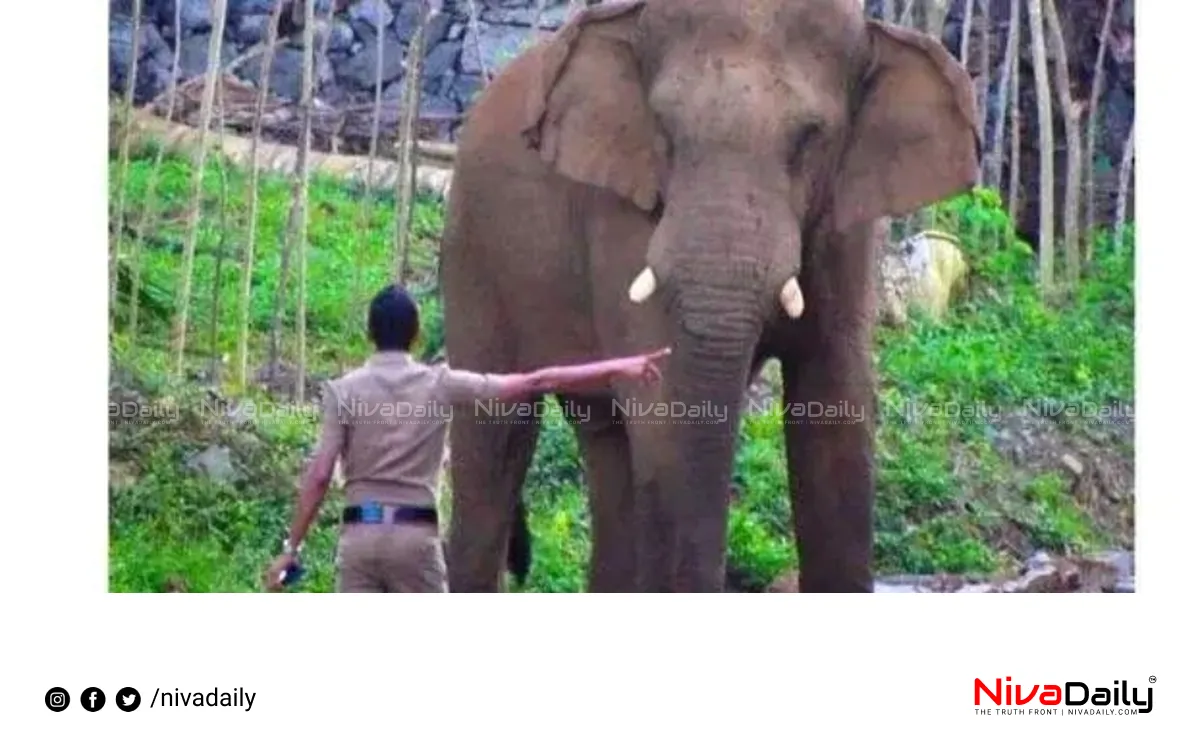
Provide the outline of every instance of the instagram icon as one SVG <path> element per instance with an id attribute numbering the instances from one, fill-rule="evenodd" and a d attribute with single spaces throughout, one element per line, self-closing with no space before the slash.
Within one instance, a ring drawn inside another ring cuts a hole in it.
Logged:
<path id="1" fill-rule="evenodd" d="M 58 712 L 67 708 L 70 703 L 70 695 L 63 687 L 55 687 L 47 691 L 45 697 L 46 706 L 52 711 Z"/>

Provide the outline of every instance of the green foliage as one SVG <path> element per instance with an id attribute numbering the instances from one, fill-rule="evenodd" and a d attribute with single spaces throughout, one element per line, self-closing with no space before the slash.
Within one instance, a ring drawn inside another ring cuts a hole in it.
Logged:
<path id="1" fill-rule="evenodd" d="M 979 189 L 936 206 L 936 226 L 960 235 L 971 273 L 969 290 L 941 323 L 922 318 L 905 330 L 879 329 L 876 339 L 879 387 L 876 564 L 881 572 L 990 572 L 1023 557 L 1005 536 L 1017 529 L 1032 547 L 1080 550 L 1107 540 L 1056 474 L 1027 470 L 1000 456 L 991 442 L 1000 424 L 992 413 L 1020 408 L 1032 400 L 1098 404 L 1133 400 L 1134 234 L 1096 236 L 1093 261 L 1075 295 L 1048 307 L 1038 297 L 1033 249 L 1016 238 L 997 194 Z M 167 348 L 190 186 L 190 162 L 168 156 L 161 172 L 154 227 L 144 246 L 142 336 L 137 347 L 119 330 L 111 345 L 116 384 L 151 403 L 176 407 L 177 418 L 111 427 L 110 586 L 113 591 L 257 591 L 261 571 L 278 546 L 294 504 L 296 479 L 316 433 L 315 411 L 305 408 L 238 421 L 230 416 L 197 413 L 214 393 L 194 381 L 207 356 L 213 270 L 218 250 L 225 250 L 216 353 L 233 356 L 237 327 L 237 290 L 247 220 L 246 173 L 230 168 L 224 231 L 219 206 L 222 162 L 208 165 L 194 285 L 191 383 L 171 384 Z M 320 177 L 311 186 L 308 307 L 309 361 L 316 376 L 332 374 L 368 354 L 364 302 L 393 276 L 393 204 L 388 194 L 365 195 Z M 575 432 L 550 399 L 524 492 L 534 541 L 534 564 L 526 591 L 571 592 L 586 587 L 590 532 L 585 484 Z M 780 416 L 758 415 L 742 420 L 734 479 L 739 492 L 728 525 L 728 560 L 751 587 L 762 587 L 797 564 Z M 264 360 L 291 192 L 285 179 L 261 177 L 256 256 L 252 278 L 252 358 Z M 414 291 L 424 319 L 416 355 L 430 360 L 444 353 L 443 315 L 434 275 L 442 216 L 438 205 L 421 201 L 414 212 Z M 337 494 L 328 501 L 307 543 L 305 591 L 333 590 Z M 215 482 L 189 468 L 189 459 L 212 444 L 229 449 L 238 475 L 228 485 Z M 136 226 L 145 200 L 152 157 L 139 152 L 127 177 L 127 225 Z M 288 285 L 285 354 L 291 345 L 295 280 Z M 270 405 L 271 399 L 252 391 L 237 399 Z M 355 292 L 355 267 L 363 271 L 359 292 Z M 122 311 L 128 299 L 129 281 L 123 284 Z"/>
<path id="2" fill-rule="evenodd" d="M 332 179 L 315 174 L 310 185 L 306 310 L 310 367 L 316 372 L 335 371 L 342 358 L 356 358 L 371 351 L 365 331 L 365 303 L 374 292 L 393 280 L 396 261 L 393 253 L 394 203 L 390 194 L 362 194 Z M 248 172 L 228 165 L 220 158 L 210 158 L 205 170 L 201 216 L 191 301 L 189 352 L 208 355 L 208 329 L 212 319 L 212 280 L 219 251 L 225 253 L 220 281 L 217 354 L 234 355 L 237 337 L 237 312 L 242 260 L 249 220 Z M 142 252 L 142 278 L 146 293 L 167 309 L 141 321 L 141 332 L 154 340 L 168 336 L 174 299 L 181 278 L 179 268 L 191 191 L 191 161 L 170 155 L 163 159 L 152 207 L 152 234 L 147 236 Z M 251 349 L 264 352 L 280 275 L 280 264 L 291 200 L 289 180 L 264 172 L 259 179 L 255 257 L 251 282 Z M 415 205 L 412 228 L 413 264 L 417 274 L 415 288 L 433 286 L 434 249 L 443 226 L 439 204 L 420 198 Z M 151 152 L 131 160 L 126 183 L 126 221 L 132 233 L 146 207 L 153 160 Z M 295 335 L 296 282 L 295 261 L 286 285 L 284 328 L 288 347 Z M 119 294 L 119 320 L 125 322 L 129 285 Z M 361 296 L 353 303 L 356 264 L 362 267 Z M 222 171 L 226 174 L 227 189 L 224 219 L 220 207 Z M 430 336 L 441 346 L 441 317 Z M 110 161 L 110 184 L 115 183 L 116 160 Z M 133 237 L 125 237 L 123 252 L 129 254 Z M 430 306 L 431 290 L 426 290 L 426 307 Z M 348 324 L 348 311 L 356 319 Z"/>

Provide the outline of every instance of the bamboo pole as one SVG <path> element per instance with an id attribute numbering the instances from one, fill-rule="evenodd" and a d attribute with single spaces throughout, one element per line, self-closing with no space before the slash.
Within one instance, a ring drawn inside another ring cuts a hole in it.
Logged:
<path id="1" fill-rule="evenodd" d="M 426 34 L 429 21 L 429 0 L 421 0 L 419 22 L 406 54 L 406 68 L 405 91 L 397 141 L 397 157 L 399 170 L 396 194 L 395 248 L 398 262 L 396 274 L 403 286 L 409 279 L 410 229 L 414 188 L 414 150 L 413 145 L 420 106 L 422 66 Z"/>
<path id="2" fill-rule="evenodd" d="M 314 88 L 315 16 L 315 0 L 305 0 L 305 23 L 303 33 L 304 58 L 302 68 L 301 102 L 302 118 L 301 134 L 294 185 L 294 198 L 293 205 L 297 215 L 295 231 L 292 236 L 297 258 L 298 289 L 296 328 L 297 356 L 295 398 L 297 403 L 303 403 L 305 399 L 306 355 L 306 331 L 307 258 L 308 238 L 308 172 L 307 163 L 311 137 Z"/>
<path id="3" fill-rule="evenodd" d="M 248 220 L 245 249 L 242 262 L 238 312 L 239 326 L 236 353 L 236 387 L 240 392 L 246 388 L 248 380 L 250 317 L 250 302 L 258 224 L 258 198 L 260 167 L 258 154 L 262 135 L 262 120 L 267 98 L 271 70 L 275 53 L 263 54 L 260 62 L 258 82 L 259 86 L 252 128 L 249 183 L 248 188 Z M 277 41 L 279 20 L 286 0 L 276 0 L 269 21 L 267 48 L 273 50 Z"/>
<path id="4" fill-rule="evenodd" d="M 188 224 L 184 247 L 183 277 L 176 301 L 176 315 L 173 331 L 174 375 L 177 379 L 182 377 L 187 336 L 189 313 L 196 245 L 198 237 L 204 173 L 206 162 L 208 129 L 211 123 L 213 103 L 220 66 L 220 55 L 226 19 L 227 0 L 213 0 L 213 21 L 208 54 L 206 79 L 202 98 L 200 128 L 200 145 L 195 156 L 192 189 L 192 197 L 188 214 Z"/>
<path id="5" fill-rule="evenodd" d="M 139 296 L 141 289 L 141 253 L 142 245 L 156 207 L 158 183 L 166 147 L 159 147 L 156 153 L 148 180 L 145 200 L 135 232 L 131 255 L 131 280 L 130 313 L 128 333 L 131 346 L 136 347 L 137 343 L 139 312 Z M 180 61 L 182 45 L 178 42 L 182 36 L 182 4 L 176 3 L 173 26 L 175 44 L 170 78 L 167 94 L 167 117 L 169 121 L 174 114 L 177 95 L 177 82 L 180 72 Z M 131 118 L 127 131 L 132 131 L 134 122 Z"/>
<path id="6" fill-rule="evenodd" d="M 109 289 L 109 310 L 110 330 L 115 327 L 118 302 L 118 279 L 120 252 L 120 246 L 123 240 L 125 224 L 126 180 L 129 162 L 132 121 L 140 47 L 142 0 L 133 0 L 132 23 L 132 37 L 122 115 L 123 124 L 121 134 L 118 168 L 116 183 L 115 227 L 110 238 Z"/>
<path id="7" fill-rule="evenodd" d="M 218 337 L 221 309 L 221 281 L 229 233 L 228 224 L 229 179 L 224 157 L 221 154 L 225 128 L 225 109 L 224 76 L 218 78 L 218 85 L 216 97 L 218 110 L 217 115 L 218 120 L 216 129 L 218 142 L 217 161 L 219 168 L 220 181 L 219 200 L 219 234 L 217 250 L 214 266 L 210 302 L 211 313 L 210 317 L 209 340 L 210 369 L 211 379 L 216 383 L 220 378 L 220 354 L 218 344 Z"/>

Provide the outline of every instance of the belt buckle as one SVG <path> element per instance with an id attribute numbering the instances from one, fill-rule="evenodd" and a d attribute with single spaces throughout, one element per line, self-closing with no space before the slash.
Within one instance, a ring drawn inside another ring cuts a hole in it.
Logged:
<path id="1" fill-rule="evenodd" d="M 362 522 L 368 524 L 378 524 L 383 523 L 383 506 L 377 502 L 366 502 L 361 505 L 361 514 Z"/>

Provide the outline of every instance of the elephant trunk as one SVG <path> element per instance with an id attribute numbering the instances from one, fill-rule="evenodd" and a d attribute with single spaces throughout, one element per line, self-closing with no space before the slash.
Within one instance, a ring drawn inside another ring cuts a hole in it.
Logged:
<path id="1" fill-rule="evenodd" d="M 727 508 L 737 429 L 750 365 L 765 326 L 779 317 L 782 309 L 791 317 L 799 316 L 804 305 L 797 277 L 801 268 L 800 228 L 788 198 L 787 179 L 770 182 L 764 175 L 738 170 L 736 161 L 715 156 L 704 160 L 693 169 L 674 173 L 662 218 L 647 250 L 647 269 L 631 285 L 631 298 L 639 302 L 652 297 L 671 327 L 672 354 L 661 390 L 670 407 L 666 446 L 659 467 L 658 503 L 671 533 L 671 589 L 687 591 L 721 590 L 723 586 Z"/>
<path id="2" fill-rule="evenodd" d="M 675 318 L 678 328 L 673 341 L 673 353 L 664 381 L 664 393 L 671 406 L 669 461 L 663 462 L 663 498 L 674 529 L 672 590 L 691 592 L 720 590 L 724 579 L 728 494 L 745 383 L 762 322 L 757 293 L 751 287 L 724 287 L 688 282 L 677 283 Z"/>

